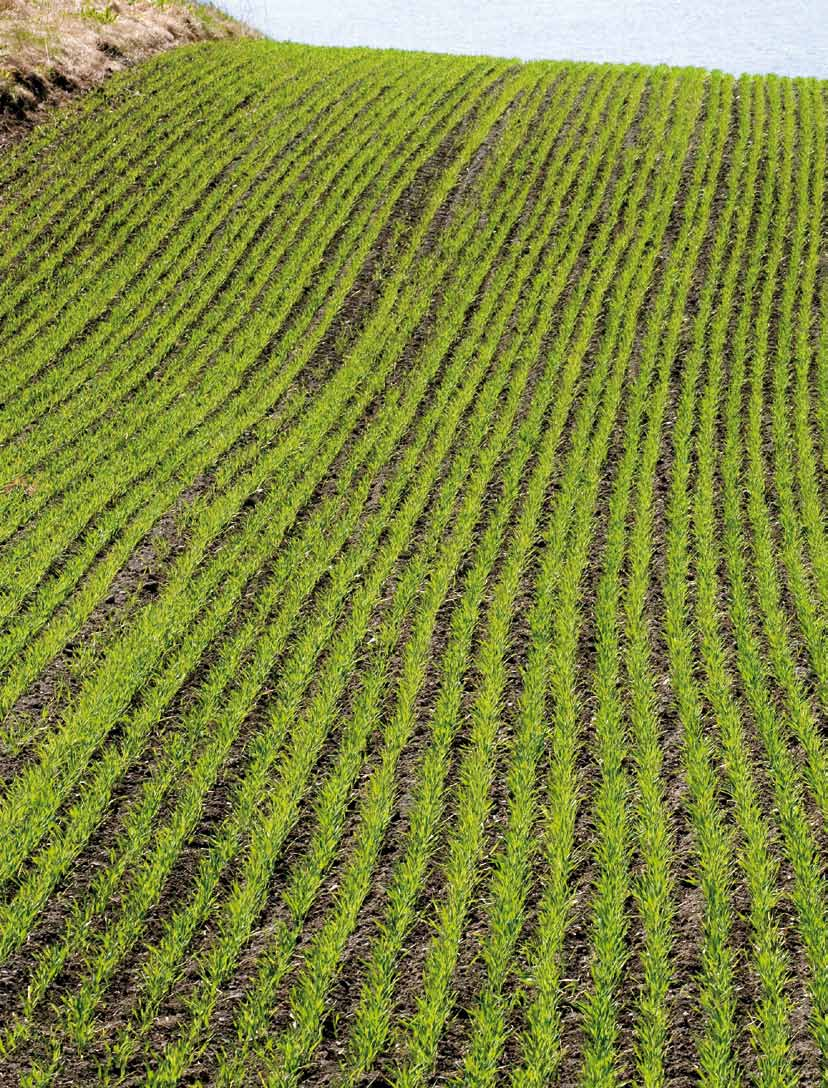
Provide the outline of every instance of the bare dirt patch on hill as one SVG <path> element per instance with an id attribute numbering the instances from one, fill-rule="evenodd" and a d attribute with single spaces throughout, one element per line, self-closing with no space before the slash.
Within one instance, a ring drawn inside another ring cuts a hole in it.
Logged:
<path id="1" fill-rule="evenodd" d="M 73 94 L 95 86 L 108 75 L 171 47 L 208 39 L 254 36 L 256 32 L 209 5 L 196 3 L 160 3 L 155 0 L 0 0 L 0 148 L 47 114 L 51 106 Z"/>

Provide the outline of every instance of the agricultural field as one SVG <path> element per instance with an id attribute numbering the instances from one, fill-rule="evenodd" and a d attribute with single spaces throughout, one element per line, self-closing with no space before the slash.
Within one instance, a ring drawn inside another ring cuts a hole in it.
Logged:
<path id="1" fill-rule="evenodd" d="M 112 73 L 166 49 L 185 43 L 225 37 L 256 36 L 250 28 L 228 17 L 210 5 L 189 0 L 0 0 L 0 155 L 6 156 L 6 148 L 34 123 L 49 116 L 49 110 L 72 95 L 96 85 Z"/>
<path id="2" fill-rule="evenodd" d="M 828 254 L 825 243 L 826 87 L 821 82 L 632 66 L 519 62 L 241 41 L 189 45 L 114 76 L 8 149 L 0 168 L 0 1085 L 25 1086 L 565 1086 L 814 1088 L 828 1083 Z"/>

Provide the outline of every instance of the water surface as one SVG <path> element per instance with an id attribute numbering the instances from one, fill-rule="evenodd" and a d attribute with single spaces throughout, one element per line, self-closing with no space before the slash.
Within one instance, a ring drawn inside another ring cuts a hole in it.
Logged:
<path id="1" fill-rule="evenodd" d="M 718 68 L 737 74 L 749 72 L 828 77 L 828 0 L 566 0 L 536 2 L 467 0 L 448 3 L 433 0 L 220 0 L 222 8 L 243 18 L 276 39 L 328 45 L 362 45 L 510 57 L 660 63 Z"/>

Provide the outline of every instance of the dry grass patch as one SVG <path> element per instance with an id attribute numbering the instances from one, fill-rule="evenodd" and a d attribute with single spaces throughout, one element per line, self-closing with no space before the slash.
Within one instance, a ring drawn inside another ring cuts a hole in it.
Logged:
<path id="1" fill-rule="evenodd" d="M 186 2 L 160 3 L 153 0 L 0 0 L 0 141 L 37 119 L 47 104 L 98 83 L 110 73 L 173 46 L 199 40 L 253 35 L 253 31 L 211 6 Z"/>

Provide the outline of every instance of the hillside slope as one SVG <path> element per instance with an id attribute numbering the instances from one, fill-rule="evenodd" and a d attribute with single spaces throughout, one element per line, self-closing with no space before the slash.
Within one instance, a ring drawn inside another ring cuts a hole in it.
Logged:
<path id="1" fill-rule="evenodd" d="M 7 1085 L 551 1085 L 818 1085 L 828 1076 L 828 734 L 828 287 L 825 245 L 826 85 L 671 69 L 506 61 L 240 42 L 184 47 L 122 74 L 36 131 L 0 163 L 0 717 L 0 1082 Z"/>

